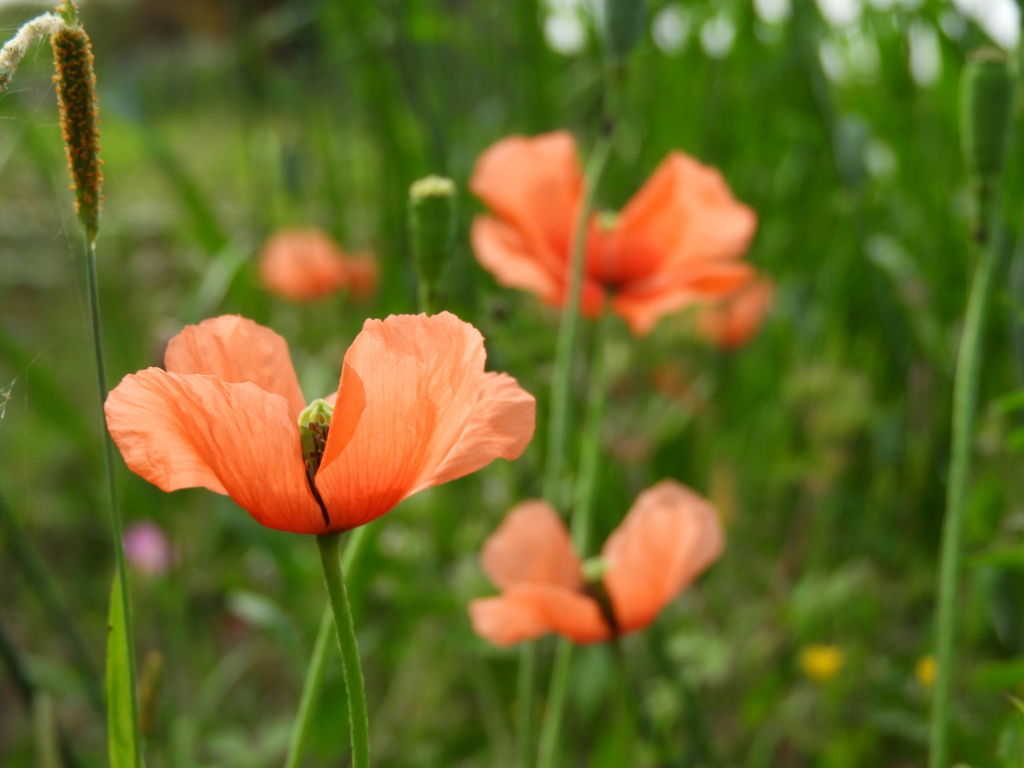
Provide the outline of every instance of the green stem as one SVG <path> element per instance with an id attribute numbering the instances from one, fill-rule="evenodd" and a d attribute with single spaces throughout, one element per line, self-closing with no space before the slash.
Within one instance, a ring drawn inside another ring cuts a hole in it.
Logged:
<path id="1" fill-rule="evenodd" d="M 429 284 L 421 278 L 418 285 L 418 308 L 420 312 L 430 315 L 436 314 L 443 309 L 436 286 Z"/>
<path id="2" fill-rule="evenodd" d="M 559 638 L 553 668 L 544 720 L 539 740 L 537 768 L 551 768 L 554 762 L 567 692 L 574 647 L 571 642 L 563 638 Z"/>
<path id="3" fill-rule="evenodd" d="M 331 606 L 327 605 L 323 613 L 314 647 L 313 655 L 305 679 L 299 707 L 292 733 L 285 764 L 285 768 L 299 768 L 303 761 L 314 715 L 316 711 L 325 678 L 331 645 L 331 634 L 334 624 Z M 363 526 L 353 531 L 346 546 L 341 567 L 343 572 L 350 573 L 364 547 L 367 536 L 368 526 Z"/>
<path id="4" fill-rule="evenodd" d="M 610 133 L 603 133 L 595 147 L 585 174 L 583 194 L 575 228 L 571 258 L 568 268 L 568 299 L 562 314 L 556 350 L 549 415 L 547 456 L 542 494 L 544 498 L 557 507 L 559 503 L 561 478 L 565 460 L 565 445 L 567 436 L 572 363 L 579 323 L 580 297 L 584 271 L 586 235 L 596 187 L 605 166 L 610 150 Z M 519 768 L 530 768 L 532 755 L 533 700 L 536 650 L 534 642 L 527 642 L 522 645 L 519 664 L 517 721 Z"/>
<path id="5" fill-rule="evenodd" d="M 606 345 L 612 321 L 611 314 L 605 314 L 597 326 L 589 383 L 587 409 L 582 437 L 579 475 L 575 487 L 571 528 L 574 543 L 581 557 L 588 557 L 592 529 L 593 501 L 602 450 L 602 431 L 606 400 Z"/>
<path id="6" fill-rule="evenodd" d="M 369 768 L 369 727 L 363 678 L 354 626 L 343 577 L 340 555 L 341 534 L 318 535 L 317 540 L 340 650 L 348 699 L 353 768 Z"/>
<path id="7" fill-rule="evenodd" d="M 572 360 L 579 328 L 581 293 L 583 279 L 586 245 L 586 235 L 597 184 L 604 169 L 610 150 L 609 135 L 602 135 L 595 147 L 584 177 L 584 191 L 577 219 L 569 268 L 568 299 L 562 314 L 557 344 L 549 416 L 547 454 L 542 496 L 558 507 L 559 490 L 565 459 L 565 446 L 568 429 L 569 401 L 571 386 Z"/>
<path id="8" fill-rule="evenodd" d="M 589 383 L 587 411 L 582 438 L 580 467 L 575 488 L 572 518 L 572 536 L 578 552 L 585 557 L 588 553 L 592 522 L 593 498 L 601 452 L 601 433 L 605 404 L 605 342 L 611 322 L 607 314 L 598 325 Z M 573 643 L 561 638 L 558 643 L 545 714 L 539 741 L 537 768 L 550 768 L 554 763 L 568 686 L 573 650 Z"/>
<path id="9" fill-rule="evenodd" d="M 522 768 L 531 768 L 533 755 L 534 698 L 536 671 L 536 644 L 531 641 L 522 643 L 520 647 L 517 686 L 517 705 L 516 716 L 518 765 Z"/>
<path id="10" fill-rule="evenodd" d="M 968 482 L 982 355 L 982 337 L 986 309 L 998 258 L 997 250 L 990 240 L 983 243 L 969 298 L 954 381 L 952 429 L 952 448 L 947 491 L 946 514 L 943 527 L 938 582 L 937 636 L 936 643 L 937 672 L 932 703 L 930 730 L 930 768 L 946 768 L 948 764 L 949 740 L 949 726 L 955 658 L 956 603 L 963 523 L 969 490 Z"/>
<path id="11" fill-rule="evenodd" d="M 104 427 L 104 459 L 110 508 L 116 570 L 122 596 L 123 615 L 122 620 L 128 640 L 127 644 L 130 692 L 134 735 L 135 763 L 138 768 L 143 766 L 141 729 L 139 714 L 136 661 L 134 642 L 134 630 L 127 567 L 123 542 L 123 525 L 117 500 L 116 487 L 114 445 L 108 433 Z M 93 345 L 100 397 L 99 404 L 101 424 L 106 424 L 103 406 L 108 392 L 106 376 L 100 312 L 95 240 L 86 236 L 86 270 Z"/>

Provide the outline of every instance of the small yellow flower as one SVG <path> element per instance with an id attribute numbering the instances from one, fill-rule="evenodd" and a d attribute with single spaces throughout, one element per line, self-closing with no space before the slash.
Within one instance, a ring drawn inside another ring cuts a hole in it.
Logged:
<path id="1" fill-rule="evenodd" d="M 931 688 L 935 679 L 937 670 L 934 655 L 927 655 L 919 660 L 915 668 L 915 673 L 918 680 L 925 688 Z"/>
<path id="2" fill-rule="evenodd" d="M 833 679 L 842 669 L 846 660 L 846 655 L 840 647 L 834 645 L 816 644 L 810 644 L 801 649 L 799 657 L 799 663 L 804 673 L 815 682 L 826 683 Z"/>

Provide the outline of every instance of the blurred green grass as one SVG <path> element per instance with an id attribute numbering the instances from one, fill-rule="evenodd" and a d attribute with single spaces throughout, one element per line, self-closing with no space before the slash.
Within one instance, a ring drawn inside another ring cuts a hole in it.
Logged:
<path id="1" fill-rule="evenodd" d="M 596 510 L 598 540 L 614 527 L 638 490 L 672 476 L 711 496 L 730 522 L 727 553 L 696 588 L 625 646 L 653 722 L 673 746 L 672 765 L 694 765 L 692 708 L 680 685 L 692 682 L 721 766 L 922 766 L 928 694 L 913 671 L 930 649 L 934 569 L 943 502 L 952 362 L 967 287 L 970 214 L 956 128 L 957 75 L 966 52 L 986 39 L 971 23 L 958 39 L 943 30 L 956 6 L 937 0 L 865 9 L 853 28 L 831 29 L 811 2 L 796 2 L 787 21 L 769 26 L 747 2 L 650 2 L 652 19 L 689 19 L 687 44 L 667 53 L 647 35 L 631 59 L 625 105 L 600 202 L 620 208 L 668 151 L 677 147 L 721 168 L 737 197 L 757 209 L 761 225 L 749 258 L 779 284 L 776 306 L 760 337 L 735 355 L 697 344 L 685 318 L 663 322 L 651 337 L 637 341 L 615 324 L 609 409 Z M 593 32 L 573 56 L 553 52 L 544 37 L 545 7 L 532 0 L 424 0 L 378 3 L 261 2 L 120 3 L 91 0 L 82 11 L 96 47 L 107 185 L 99 258 L 109 368 L 113 379 L 160 361 L 164 343 L 185 323 L 218 313 L 241 313 L 286 335 L 308 398 L 334 387 L 345 348 L 365 318 L 415 310 L 415 288 L 404 225 L 407 185 L 431 171 L 449 174 L 460 184 L 460 236 L 445 288 L 448 308 L 478 326 L 488 340 L 489 368 L 511 372 L 545 407 L 557 318 L 529 296 L 501 289 L 474 262 L 465 233 L 478 204 L 464 187 L 478 153 L 501 136 L 567 127 L 588 147 L 596 129 L 601 61 Z M 97 660 L 102 656 L 111 557 L 99 477 L 100 425 L 96 423 L 81 260 L 61 153 L 47 51 L 37 49 L 0 101 L 0 389 L 13 388 L 0 427 L 0 488 L 52 571 Z M 165 675 L 149 740 L 149 766 L 260 766 L 280 763 L 325 595 L 311 541 L 262 529 L 228 500 L 200 490 L 165 494 L 121 470 L 120 489 L 127 519 L 153 518 L 169 533 L 179 555 L 171 574 L 134 580 L 139 654 L 163 653 Z M 383 519 L 353 584 L 378 766 L 498 766 L 509 762 L 516 654 L 490 649 L 470 631 L 464 604 L 489 589 L 474 560 L 480 545 L 512 503 L 539 492 L 544 442 L 536 439 L 524 457 L 413 498 Z M 1022 722 L 1002 693 L 1024 683 L 1024 560 L 985 555 L 1022 546 L 1019 410 L 990 405 L 1019 388 L 1024 349 L 1013 343 L 1020 293 L 1004 279 L 988 335 L 979 454 L 970 517 L 955 753 L 975 766 L 1015 765 Z M 369 247 L 382 261 L 381 291 L 369 306 L 334 297 L 310 307 L 288 306 L 260 291 L 254 263 L 259 245 L 276 227 L 320 224 L 350 249 Z M 103 764 L 103 731 L 63 645 L 10 555 L 0 557 L 0 613 L 88 765 Z M 563 745 L 565 765 L 648 766 L 630 711 L 616 700 L 617 672 L 607 648 L 579 653 Z M 337 765 L 348 739 L 340 670 L 331 668 L 310 764 Z M 21 766 L 34 760 L 33 727 L 0 676 L 0 765 Z M 919 87 L 908 70 L 908 36 L 916 24 L 934 31 L 943 66 L 935 82 Z M 817 641 L 842 646 L 847 666 L 828 684 L 807 679 L 796 660 L 800 647 Z M 729 18 L 736 38 L 723 59 L 707 55 L 698 37 L 706 21 Z M 854 52 L 847 80 L 825 72 L 823 48 Z M 0 6 L 0 30 L 11 32 L 39 9 Z M 1006 206 L 1018 216 L 1022 202 L 1019 172 Z M 542 643 L 543 670 L 554 646 Z"/>

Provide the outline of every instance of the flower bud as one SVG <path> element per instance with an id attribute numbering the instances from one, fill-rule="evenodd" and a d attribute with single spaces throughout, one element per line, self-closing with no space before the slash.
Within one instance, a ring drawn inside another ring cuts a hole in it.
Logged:
<path id="1" fill-rule="evenodd" d="M 983 179 L 997 175 L 1002 167 L 1012 96 L 1012 83 L 1005 54 L 995 48 L 982 48 L 973 53 L 964 67 L 961 78 L 961 143 L 966 165 L 971 173 Z"/>
<path id="2" fill-rule="evenodd" d="M 450 258 L 453 247 L 455 228 L 455 206 L 456 186 L 451 179 L 433 175 L 414 182 L 410 188 L 409 209 L 409 221 L 412 249 L 421 282 L 431 289 L 435 286 Z"/>
<path id="3" fill-rule="evenodd" d="M 609 57 L 622 61 L 627 58 L 644 32 L 646 18 L 646 0 L 605 0 L 604 15 L 605 38 Z"/>

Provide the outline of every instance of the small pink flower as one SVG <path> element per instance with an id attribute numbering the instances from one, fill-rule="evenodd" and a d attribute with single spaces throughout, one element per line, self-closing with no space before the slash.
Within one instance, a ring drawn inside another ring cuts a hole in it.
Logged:
<path id="1" fill-rule="evenodd" d="M 126 558 L 130 566 L 147 575 L 157 575 L 165 573 L 169 567 L 171 559 L 171 547 L 166 535 L 160 527 L 151 520 L 144 519 L 131 524 L 124 534 L 124 545 Z"/>

